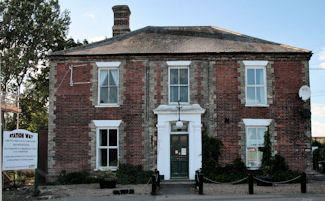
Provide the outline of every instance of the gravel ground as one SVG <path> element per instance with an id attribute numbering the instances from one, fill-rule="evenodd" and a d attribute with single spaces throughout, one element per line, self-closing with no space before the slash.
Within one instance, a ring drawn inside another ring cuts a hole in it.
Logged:
<path id="1" fill-rule="evenodd" d="M 138 185 L 117 185 L 117 188 L 113 189 L 100 189 L 98 184 L 81 184 L 77 185 L 57 185 L 39 186 L 40 196 L 36 197 L 32 197 L 33 191 L 33 187 L 28 187 L 22 188 L 17 190 L 3 191 L 3 201 L 25 201 L 42 200 L 59 198 L 64 197 L 69 197 L 96 196 L 96 197 L 113 195 L 113 190 L 122 189 L 134 189 L 135 195 L 150 195 L 151 189 L 151 185 L 142 184 Z M 239 195 L 248 194 L 248 185 L 246 184 L 233 185 L 229 184 L 204 184 L 204 194 L 206 195 L 235 194 Z M 254 194 L 285 194 L 300 193 L 300 184 L 280 184 L 276 186 L 266 187 L 258 186 L 254 185 Z M 307 193 L 325 193 L 325 181 L 312 181 L 307 184 Z M 192 193 L 197 193 L 197 190 L 193 190 Z"/>

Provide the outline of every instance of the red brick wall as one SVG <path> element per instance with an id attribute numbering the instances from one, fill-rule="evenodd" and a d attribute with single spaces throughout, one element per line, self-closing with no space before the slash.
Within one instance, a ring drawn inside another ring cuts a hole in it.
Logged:
<path id="1" fill-rule="evenodd" d="M 304 66 L 302 60 L 278 59 L 273 61 L 272 67 L 274 71 L 275 78 L 273 96 L 273 103 L 268 107 L 245 107 L 238 98 L 240 92 L 238 88 L 240 84 L 238 80 L 240 65 L 238 61 L 247 60 L 241 57 L 237 59 L 230 58 L 228 59 L 216 60 L 210 75 L 215 77 L 213 84 L 215 88 L 213 102 L 215 107 L 213 111 L 215 118 L 211 123 L 208 117 L 206 122 L 201 122 L 206 126 L 215 125 L 215 131 L 214 135 L 224 143 L 220 160 L 221 164 L 229 163 L 240 156 L 240 147 L 239 122 L 244 118 L 271 119 L 275 120 L 275 126 L 277 144 L 275 148 L 287 161 L 292 169 L 305 169 L 306 165 L 305 158 L 305 143 L 309 141 L 305 135 L 306 128 L 304 118 L 301 114 L 303 102 L 297 96 L 300 86 L 307 84 L 302 81 L 305 75 L 301 72 Z M 123 120 L 125 135 L 122 140 L 126 143 L 120 148 L 125 150 L 125 162 L 137 165 L 144 165 L 144 124 L 145 120 L 144 115 L 146 106 L 145 99 L 145 64 L 139 60 L 128 59 L 123 67 L 122 84 L 123 91 L 121 107 L 111 108 L 97 108 L 92 105 L 91 98 L 91 84 L 76 85 L 70 88 L 70 71 L 56 93 L 55 109 L 54 113 L 56 117 L 54 122 L 56 126 L 55 131 L 55 169 L 60 170 L 73 171 L 90 170 L 89 123 L 94 119 Z M 212 58 L 201 58 L 196 60 L 194 81 L 196 82 L 195 95 L 191 97 L 191 103 L 199 103 L 202 107 L 209 102 L 202 97 L 208 93 L 203 78 L 200 74 L 204 73 L 203 64 Z M 159 59 L 156 63 L 155 77 L 156 81 L 155 90 L 155 107 L 166 102 L 168 97 L 164 90 L 166 86 L 163 70 L 166 66 Z M 88 62 L 86 67 L 74 68 L 74 82 L 81 82 L 91 81 L 92 77 L 90 72 L 93 67 Z M 57 81 L 55 85 L 57 89 L 69 66 L 60 64 L 56 67 L 57 71 L 56 77 Z M 153 121 L 151 127 L 155 128 L 156 121 Z M 270 60 L 261 56 L 260 60 Z M 176 58 L 183 60 L 191 60 L 188 58 Z"/>
<path id="2" fill-rule="evenodd" d="M 142 133 L 144 129 L 143 124 L 144 121 L 142 116 L 144 111 L 143 104 L 144 104 L 143 97 L 144 93 L 143 88 L 144 65 L 140 62 L 130 62 L 125 65 L 126 71 L 122 78 L 124 81 L 123 103 L 120 107 L 106 108 L 97 108 L 93 106 L 90 99 L 92 95 L 91 88 L 91 84 L 83 84 L 70 86 L 70 70 L 59 88 L 58 87 L 67 70 L 69 65 L 60 64 L 57 66 L 56 85 L 57 91 L 55 104 L 56 108 L 55 112 L 56 118 L 54 122 L 57 125 L 54 131 L 56 135 L 54 140 L 56 144 L 55 147 L 55 168 L 59 171 L 64 170 L 68 172 L 72 172 L 84 170 L 90 170 L 89 155 L 90 148 L 89 143 L 89 131 L 90 133 L 89 123 L 93 120 L 114 120 L 121 119 L 125 125 L 124 130 L 126 133 L 124 140 L 126 146 L 121 148 L 126 150 L 125 162 L 137 165 L 143 165 L 143 138 Z M 74 68 L 73 73 L 74 82 L 89 82 L 91 79 L 91 72 L 92 66 L 87 62 L 87 66 Z"/>
<path id="3" fill-rule="evenodd" d="M 54 130 L 55 134 L 55 148 L 54 146 L 55 154 L 55 168 L 59 171 L 63 170 L 70 172 L 85 170 L 90 170 L 89 159 L 89 138 L 88 134 L 90 130 L 88 126 L 90 119 L 93 119 L 94 113 L 90 100 L 91 95 L 90 88 L 90 84 L 86 84 L 70 86 L 70 72 L 67 67 L 71 64 L 64 65 L 60 64 L 56 67 L 57 71 L 56 78 L 57 82 L 54 86 L 57 88 L 55 105 L 56 107 L 55 113 L 56 117 L 54 121 L 56 125 Z M 89 81 L 91 77 L 90 71 L 92 67 L 88 62 L 86 66 L 73 68 L 73 78 L 74 82 L 78 82 Z M 67 72 L 68 70 L 68 73 L 64 80 L 62 80 Z"/>
<path id="4" fill-rule="evenodd" d="M 304 170 L 307 166 L 306 161 L 307 153 L 305 153 L 306 144 L 310 139 L 305 135 L 306 131 L 305 122 L 302 112 L 304 102 L 298 96 L 298 91 L 301 86 L 307 84 L 302 81 L 304 77 L 302 70 L 304 67 L 302 61 L 274 61 L 272 67 L 274 70 L 275 79 L 273 95 L 273 103 L 268 107 L 245 107 L 245 105 L 240 103 L 238 96 L 239 92 L 238 87 L 240 83 L 237 78 L 239 74 L 236 69 L 240 67 L 237 61 L 220 61 L 214 64 L 216 81 L 216 100 L 215 98 L 217 121 L 216 136 L 223 142 L 222 153 L 220 159 L 221 164 L 231 163 L 236 158 L 240 158 L 239 151 L 240 147 L 239 143 L 240 137 L 238 134 L 239 130 L 238 123 L 244 118 L 269 119 L 273 119 L 276 124 L 275 130 L 277 132 L 275 149 L 279 154 L 285 158 L 289 166 L 293 169 L 297 169 Z M 226 123 L 226 118 L 229 119 L 229 123 Z"/>

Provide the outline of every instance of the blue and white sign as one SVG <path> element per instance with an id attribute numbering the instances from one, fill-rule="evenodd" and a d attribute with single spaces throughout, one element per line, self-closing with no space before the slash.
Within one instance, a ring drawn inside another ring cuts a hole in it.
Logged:
<path id="1" fill-rule="evenodd" d="M 4 131 L 3 136 L 3 159 L 2 170 L 18 170 L 33 169 L 37 168 L 38 143 L 38 138 L 37 133 L 33 133 L 26 130 L 18 129 L 19 130 L 8 131 Z"/>

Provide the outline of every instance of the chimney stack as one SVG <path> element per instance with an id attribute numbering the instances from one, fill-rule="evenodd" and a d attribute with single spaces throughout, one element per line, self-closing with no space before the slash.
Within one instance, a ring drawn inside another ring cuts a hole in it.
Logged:
<path id="1" fill-rule="evenodd" d="M 113 33 L 113 37 L 127 33 L 131 32 L 130 31 L 129 24 L 129 17 L 131 13 L 129 7 L 126 5 L 117 5 L 113 7 L 112 8 L 112 9 L 114 13 L 114 20 Z"/>

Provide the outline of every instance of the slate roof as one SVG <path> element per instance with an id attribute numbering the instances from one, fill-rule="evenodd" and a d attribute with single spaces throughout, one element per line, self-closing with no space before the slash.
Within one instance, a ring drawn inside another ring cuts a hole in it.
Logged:
<path id="1" fill-rule="evenodd" d="M 86 45 L 62 51 L 51 53 L 50 56 L 55 56 L 64 55 L 68 56 L 91 55 L 104 55 L 127 54 L 144 54 L 165 53 L 169 54 L 178 53 L 306 53 L 310 55 L 311 51 L 260 39 L 223 29 L 211 26 L 186 26 L 168 27 L 148 26 L 141 29 L 122 35 Z"/>

